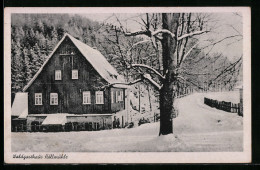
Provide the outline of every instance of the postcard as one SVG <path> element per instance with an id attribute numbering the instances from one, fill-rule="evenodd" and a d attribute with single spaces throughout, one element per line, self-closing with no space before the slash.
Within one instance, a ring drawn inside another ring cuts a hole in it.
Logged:
<path id="1" fill-rule="evenodd" d="M 10 8 L 4 9 L 4 159 L 6 164 L 58 164 L 103 163 L 107 164 L 134 163 L 251 163 L 251 17 L 250 7 L 92 7 L 71 7 L 49 8 L 45 7 L 23 8 Z"/>

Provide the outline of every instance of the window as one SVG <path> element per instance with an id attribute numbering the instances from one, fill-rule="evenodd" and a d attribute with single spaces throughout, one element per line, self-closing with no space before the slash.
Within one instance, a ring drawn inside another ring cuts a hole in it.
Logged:
<path id="1" fill-rule="evenodd" d="M 61 80 L 61 70 L 55 70 L 55 80 Z"/>
<path id="2" fill-rule="evenodd" d="M 103 91 L 98 91 L 94 92 L 96 93 L 96 104 L 104 104 L 104 100 Z"/>
<path id="3" fill-rule="evenodd" d="M 72 70 L 72 79 L 78 79 L 78 70 Z"/>
<path id="4" fill-rule="evenodd" d="M 42 105 L 42 93 L 35 93 L 35 105 Z"/>
<path id="5" fill-rule="evenodd" d="M 91 95 L 90 91 L 84 91 L 83 94 L 83 104 L 91 104 Z"/>
<path id="6" fill-rule="evenodd" d="M 118 95 L 118 91 L 116 91 L 116 104 L 119 100 Z"/>
<path id="7" fill-rule="evenodd" d="M 116 91 L 116 102 L 124 101 L 123 100 L 123 91 Z"/>
<path id="8" fill-rule="evenodd" d="M 50 93 L 50 105 L 58 105 L 58 94 L 56 93 Z"/>
<path id="9" fill-rule="evenodd" d="M 120 91 L 119 96 L 119 101 L 123 101 L 123 91 Z"/>
<path id="10" fill-rule="evenodd" d="M 115 92 L 111 91 L 111 103 L 114 103 L 114 93 Z"/>

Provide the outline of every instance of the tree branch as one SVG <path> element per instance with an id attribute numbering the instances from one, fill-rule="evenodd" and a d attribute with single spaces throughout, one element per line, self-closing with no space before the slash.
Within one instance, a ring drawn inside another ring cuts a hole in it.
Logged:
<path id="1" fill-rule="evenodd" d="M 133 33 L 127 32 L 123 33 L 126 35 L 124 36 L 130 36 L 143 35 L 148 35 L 149 34 L 147 30 L 139 30 L 141 31 L 131 32 Z"/>
<path id="2" fill-rule="evenodd" d="M 132 50 L 134 47 L 140 44 L 144 43 L 151 42 L 150 38 L 149 40 L 146 40 L 140 41 L 132 45 L 132 46 L 128 51 Z"/>
<path id="3" fill-rule="evenodd" d="M 228 36 L 221 39 L 217 41 L 206 46 L 200 49 L 204 49 L 210 46 L 213 46 L 227 39 L 239 36 L 242 36 L 240 35 L 231 35 L 233 36 Z"/>
<path id="4" fill-rule="evenodd" d="M 153 32 L 152 31 L 152 36 L 154 36 L 160 33 L 166 33 L 170 35 L 171 35 L 172 38 L 176 37 L 175 36 L 175 34 L 174 34 L 168 30 L 166 29 L 160 29 L 162 30 L 157 30 Z"/>
<path id="5" fill-rule="evenodd" d="M 182 57 L 180 62 L 179 65 L 180 67 L 181 65 L 186 58 L 190 53 L 199 43 L 198 41 L 197 43 L 194 43 L 196 44 L 192 46 L 186 54 Z"/>
<path id="6" fill-rule="evenodd" d="M 192 37 L 190 36 L 198 35 L 209 32 L 210 31 L 205 30 L 203 31 L 197 31 L 186 34 L 183 35 L 177 38 L 178 41 L 187 37 Z"/>
<path id="7" fill-rule="evenodd" d="M 142 64 L 133 64 L 130 66 L 135 67 L 142 67 L 152 71 L 160 77 L 160 78 L 165 79 L 165 76 L 164 76 L 153 68 L 149 66 Z"/>
<path id="8" fill-rule="evenodd" d="M 212 81 L 215 81 L 216 80 L 224 74 L 228 72 L 229 71 L 231 71 L 242 59 L 242 55 L 237 61 L 231 64 L 227 67 L 219 74 L 212 80 L 210 81 L 209 86 L 214 82 Z"/>
<path id="9" fill-rule="evenodd" d="M 105 85 L 100 87 L 95 87 L 98 89 L 104 89 L 110 87 L 114 85 L 118 85 L 116 84 L 121 85 L 132 85 L 142 81 L 144 80 L 141 78 L 139 79 L 137 79 L 131 82 L 125 83 L 113 83 Z"/>
<path id="10" fill-rule="evenodd" d="M 189 83 L 190 83 L 195 86 L 199 88 L 200 89 L 204 89 L 195 83 L 184 78 L 180 76 L 177 76 L 177 78 Z"/>
<path id="11" fill-rule="evenodd" d="M 209 73 L 193 73 L 183 72 L 184 74 L 191 75 L 212 75 Z"/>
<path id="12" fill-rule="evenodd" d="M 144 77 L 144 79 L 148 80 L 151 84 L 159 90 L 163 87 L 160 85 L 152 79 L 150 74 L 146 74 L 142 76 Z"/>

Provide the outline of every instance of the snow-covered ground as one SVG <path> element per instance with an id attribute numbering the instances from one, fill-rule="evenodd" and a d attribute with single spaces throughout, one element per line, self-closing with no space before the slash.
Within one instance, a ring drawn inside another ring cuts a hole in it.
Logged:
<path id="1" fill-rule="evenodd" d="M 99 131 L 94 131 L 47 133 L 12 133 L 12 151 L 51 152 L 86 152 L 90 151 L 107 152 L 124 152 L 137 151 L 145 152 L 164 151 L 189 152 L 195 151 L 208 152 L 213 151 L 217 152 L 222 151 L 243 151 L 243 119 L 235 113 L 230 113 L 211 108 L 203 104 L 203 98 L 206 93 L 197 93 L 176 100 L 176 105 L 179 110 L 179 116 L 174 119 L 174 134 L 163 136 L 158 136 L 159 130 L 159 122 L 154 123 L 144 124 L 138 127 L 130 129 L 118 129 Z"/>

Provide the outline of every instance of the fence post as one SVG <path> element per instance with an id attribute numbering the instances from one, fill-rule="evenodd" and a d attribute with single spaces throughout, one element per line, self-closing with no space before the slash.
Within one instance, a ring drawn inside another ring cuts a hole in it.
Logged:
<path id="1" fill-rule="evenodd" d="M 239 88 L 240 98 L 240 102 L 239 107 L 240 105 L 239 110 L 239 114 L 237 115 L 242 116 L 243 116 L 243 86 L 240 90 Z"/>

